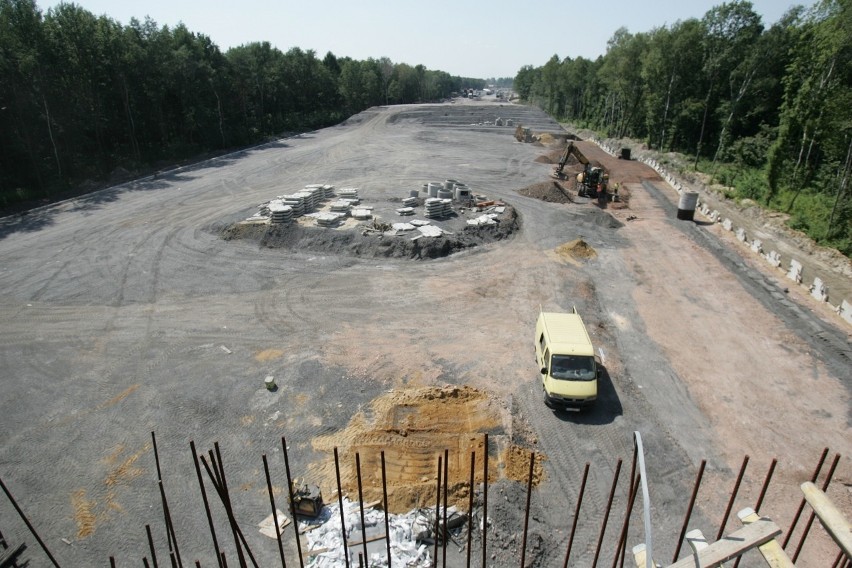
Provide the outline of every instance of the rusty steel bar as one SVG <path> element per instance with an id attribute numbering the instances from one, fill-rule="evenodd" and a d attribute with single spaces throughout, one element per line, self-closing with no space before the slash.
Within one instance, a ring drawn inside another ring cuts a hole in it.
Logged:
<path id="1" fill-rule="evenodd" d="M 179 565 L 177 559 L 176 555 L 174 551 L 170 551 L 169 555 L 172 568 L 178 568 Z"/>
<path id="2" fill-rule="evenodd" d="M 782 544 L 782 548 L 786 549 L 806 504 L 806 500 L 803 496 L 796 513 L 792 521 Z M 829 451 L 829 447 L 825 447 L 810 480 L 812 483 L 816 483 L 820 472 Z"/>
<path id="3" fill-rule="evenodd" d="M 165 492 L 161 471 L 158 449 L 156 441 L 155 432 L 151 431 L 152 442 L 155 458 L 158 480 L 160 487 L 167 532 L 170 553 L 173 549 L 174 550 L 177 561 L 179 567 L 182 568 L 182 560 L 180 555 L 175 532 Z"/>
<path id="4" fill-rule="evenodd" d="M 201 568 L 201 564 L 200 561 L 196 560 L 195 564 L 196 566 L 196 568 Z"/>
<path id="5" fill-rule="evenodd" d="M 286 564 L 278 521 L 277 510 L 275 503 L 268 463 L 266 454 L 262 454 L 262 458 L 267 486 L 275 529 L 276 538 L 282 565 L 282 568 L 286 568 Z"/>
<path id="6" fill-rule="evenodd" d="M 487 568 L 487 559 L 486 540 L 488 524 L 487 508 L 488 486 L 488 459 L 489 449 L 488 434 L 484 433 L 484 447 L 483 460 L 484 464 L 483 497 L 483 518 L 482 541 L 482 568 Z"/>
<path id="7" fill-rule="evenodd" d="M 364 508 L 364 504 L 362 486 L 362 480 L 360 462 L 360 456 L 357 451 L 355 455 L 356 459 L 356 471 L 358 490 L 361 527 L 362 539 L 363 555 L 369 565 L 369 557 L 367 549 L 367 541 Z"/>
<path id="8" fill-rule="evenodd" d="M 470 568 L 471 556 L 472 534 L 474 495 L 474 488 L 475 478 L 474 474 L 475 468 L 475 451 L 471 451 L 470 479 L 469 484 L 469 514 L 467 540 L 466 561 L 466 568 Z"/>
<path id="9" fill-rule="evenodd" d="M 294 500 L 293 497 L 293 490 L 291 473 L 289 463 L 289 459 L 285 437 L 283 435 L 281 439 L 283 451 L 288 488 L 288 493 L 291 516 L 293 521 L 294 531 L 296 542 L 298 558 L 299 558 L 300 568 L 304 568 L 304 562 L 302 553 Z"/>
<path id="10" fill-rule="evenodd" d="M 622 459 L 619 457 L 614 475 L 603 521 L 592 565 L 592 568 L 596 568 L 608 522 L 609 515 L 612 507 L 622 464 Z"/>
<path id="11" fill-rule="evenodd" d="M 386 543 L 388 568 L 391 568 L 391 546 L 388 511 L 389 506 L 387 490 L 386 469 L 384 449 L 380 452 L 381 464 L 382 482 L 384 510 L 385 537 Z"/>
<path id="12" fill-rule="evenodd" d="M 147 523 L 145 526 L 148 540 L 148 542 L 154 568 L 158 568 L 158 562 L 155 548 L 150 527 Z"/>
<path id="13" fill-rule="evenodd" d="M 449 450 L 445 449 L 444 453 L 443 486 L 443 530 L 441 535 L 442 543 L 442 565 L 446 567 L 447 539 L 448 541 L 448 529 L 447 525 L 448 517 L 447 511 L 448 507 L 448 474 Z"/>
<path id="14" fill-rule="evenodd" d="M 814 511 L 812 510 L 796 549 L 791 560 L 795 565 L 805 541 L 816 516 Z M 837 452 L 830 467 L 822 487 L 822 491 L 826 493 L 829 486 L 833 475 L 839 462 L 841 455 Z"/>
<path id="15" fill-rule="evenodd" d="M 17 503 L 6 486 L 1 477 L 0 478 L 0 487 L 2 487 L 3 491 L 17 512 L 37 541 L 54 566 L 59 567 L 59 565 L 40 537 L 31 523 Z"/>
<path id="16" fill-rule="evenodd" d="M 838 567 L 842 568 L 846 565 L 845 558 L 845 554 L 843 550 L 840 550 L 836 558 L 832 564 L 830 568 L 838 568 Z"/>
<path id="17" fill-rule="evenodd" d="M 676 562 L 680 552 L 694 507 L 705 469 L 706 465 L 706 459 L 703 459 L 700 465 L 698 473 L 695 480 L 692 492 L 680 533 L 673 558 L 672 563 Z"/>
<path id="18" fill-rule="evenodd" d="M 769 469 L 757 501 L 755 507 L 755 512 L 758 513 L 765 497 L 769 485 L 777 465 L 777 459 L 773 458 Z"/>
<path id="19" fill-rule="evenodd" d="M 115 560 L 113 556 L 110 556 L 109 559 L 110 564 L 111 568 L 116 568 Z"/>
<path id="20" fill-rule="evenodd" d="M 143 562 L 143 567 L 146 568 L 150 568 L 147 557 L 143 556 L 142 560 Z"/>
<path id="21" fill-rule="evenodd" d="M 169 554 L 175 553 L 174 554 L 178 567 L 181 567 L 180 557 L 178 551 L 176 538 L 171 518 L 170 511 L 162 480 L 158 481 L 165 520 L 167 534 L 169 534 Z"/>
<path id="22" fill-rule="evenodd" d="M 223 567 L 224 568 L 228 568 L 228 566 L 225 553 L 223 550 L 221 553 L 221 563 Z"/>
<path id="23" fill-rule="evenodd" d="M 754 509 L 755 513 L 758 513 L 766 494 L 770 482 L 777 464 L 777 459 L 773 458 L 763 484 L 757 501 Z M 738 568 L 741 560 L 742 556 L 736 557 L 733 568 Z"/>
<path id="24" fill-rule="evenodd" d="M 739 489 L 741 483 L 749 461 L 749 456 L 745 455 L 744 459 L 731 494 L 729 501 L 715 540 L 717 541 L 721 539 L 724 533 L 728 518 L 734 505 Z"/>
<path id="25" fill-rule="evenodd" d="M 237 548 L 238 553 L 241 564 L 241 568 L 246 568 L 245 553 L 251 558 L 253 565 L 257 568 L 257 564 L 240 528 L 236 520 L 232 505 L 224 467 L 224 463 L 218 442 L 214 442 L 214 447 L 216 458 L 215 466 L 218 470 L 219 477 L 221 481 L 221 497 L 228 514 L 228 518 L 242 545 Z"/>
<path id="26" fill-rule="evenodd" d="M 235 545 L 236 545 L 241 567 L 245 567 L 246 565 L 243 553 L 243 547 L 251 560 L 253 565 L 258 568 L 257 562 L 236 520 L 228 493 L 226 491 L 226 486 L 216 487 L 219 496 L 227 513 L 228 519 L 235 537 Z M 201 460 L 212 480 L 213 475 L 209 465 L 202 455 Z M 220 476 L 224 473 L 220 469 Z M 221 462 L 217 465 L 221 466 Z"/>
<path id="27" fill-rule="evenodd" d="M 617 568 L 619 562 L 623 566 L 626 548 L 627 534 L 629 530 L 629 523 L 641 479 L 641 473 L 634 478 L 634 480 L 630 487 L 627 506 L 621 532 L 620 533 L 616 553 L 613 561 L 612 568 Z"/>
<path id="28" fill-rule="evenodd" d="M 579 515 L 583 499 L 588 476 L 590 467 L 590 463 L 586 462 L 580 489 L 576 506 L 568 545 L 564 561 L 563 568 L 567 568 L 570 555 L 578 522 Z"/>
<path id="29" fill-rule="evenodd" d="M 212 516 L 200 468 L 197 452 L 194 442 L 191 439 L 190 444 L 191 451 L 199 485 L 201 492 L 210 531 L 213 541 L 217 562 L 220 568 L 222 568 L 220 560 L 220 550 L 217 537 L 215 531 L 215 526 L 212 519 Z"/>
<path id="30" fill-rule="evenodd" d="M 337 488 L 338 500 L 341 523 L 342 540 L 344 549 L 345 567 L 349 568 L 349 550 L 347 542 L 344 507 L 339 462 L 338 449 L 335 445 L 334 450 L 334 456 Z"/>
<path id="31" fill-rule="evenodd" d="M 435 519 L 434 532 L 435 532 L 434 553 L 434 566 L 438 567 L 438 548 L 439 526 L 440 513 L 441 493 L 442 465 L 442 456 L 438 455 L 437 476 L 436 499 Z"/>
<path id="32" fill-rule="evenodd" d="M 530 510 L 535 460 L 535 453 L 530 451 L 530 462 L 527 489 L 527 498 L 525 508 L 524 524 L 522 540 L 521 559 L 520 567 L 524 568 L 525 564 L 526 547 L 527 543 L 529 514 Z"/>
<path id="33" fill-rule="evenodd" d="M 220 467 L 213 449 L 208 449 L 209 462 L 210 466 L 205 462 L 203 456 L 200 457 L 209 475 L 222 504 L 225 509 L 237 553 L 240 568 L 246 568 L 245 558 L 237 532 L 228 515 L 228 506 L 226 502 L 226 497 L 223 496 L 224 486 Z"/>

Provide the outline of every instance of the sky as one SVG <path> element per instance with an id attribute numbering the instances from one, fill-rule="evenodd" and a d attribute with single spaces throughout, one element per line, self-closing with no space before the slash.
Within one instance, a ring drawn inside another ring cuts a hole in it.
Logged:
<path id="1" fill-rule="evenodd" d="M 469 78 L 514 77 L 523 65 L 542 66 L 553 56 L 594 59 L 605 53 L 607 40 L 622 26 L 634 33 L 671 25 L 680 20 L 700 18 L 713 7 L 722 4 L 723 0 L 529 0 L 436 0 L 415 3 L 407 0 L 182 0 L 76 0 L 72 2 L 99 16 L 104 14 L 126 26 L 133 16 L 142 21 L 147 15 L 160 26 L 184 23 L 190 31 L 207 35 L 223 50 L 255 41 L 266 41 L 283 52 L 293 47 L 314 51 L 320 59 L 328 52 L 357 59 L 388 57 L 395 63 L 406 63 Z M 765 28 L 773 24 L 794 4 L 812 5 L 815 0 L 751 0 L 755 11 L 762 17 Z M 38 1 L 43 13 L 60 2 Z"/>

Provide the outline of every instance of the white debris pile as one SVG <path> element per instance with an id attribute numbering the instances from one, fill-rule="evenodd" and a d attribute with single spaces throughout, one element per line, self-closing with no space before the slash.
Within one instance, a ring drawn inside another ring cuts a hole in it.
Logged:
<path id="1" fill-rule="evenodd" d="M 433 565 L 426 542 L 418 544 L 418 540 L 431 540 L 434 536 L 434 521 L 416 509 L 405 515 L 388 514 L 391 551 L 391 565 L 428 568 Z M 358 555 L 364 551 L 363 534 L 367 534 L 368 567 L 387 567 L 387 545 L 385 539 L 384 512 L 373 508 L 364 509 L 363 532 L 359 504 L 344 498 L 343 503 L 350 566 L 358 566 Z M 307 530 L 308 547 L 305 552 L 310 558 L 306 566 L 310 568 L 326 568 L 346 566 L 339 506 L 330 504 L 325 506 L 319 519 L 320 525 L 308 531 L 318 520 L 312 520 L 308 523 L 300 521 L 300 530 Z"/>
<path id="2" fill-rule="evenodd" d="M 444 232 L 440 227 L 429 225 L 423 225 L 418 227 L 418 231 L 425 237 L 440 237 Z"/>
<path id="3" fill-rule="evenodd" d="M 474 219 L 467 220 L 467 224 L 470 226 L 491 225 L 496 224 L 495 218 L 499 217 L 499 214 L 493 213 L 484 214 Z"/>

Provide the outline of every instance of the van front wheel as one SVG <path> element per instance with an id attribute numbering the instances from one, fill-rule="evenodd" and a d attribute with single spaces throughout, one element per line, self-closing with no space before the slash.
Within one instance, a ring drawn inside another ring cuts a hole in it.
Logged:
<path id="1" fill-rule="evenodd" d="M 546 407 L 553 409 L 553 407 L 549 397 L 548 396 L 546 391 L 543 387 L 542 391 L 543 395 L 543 400 Z"/>

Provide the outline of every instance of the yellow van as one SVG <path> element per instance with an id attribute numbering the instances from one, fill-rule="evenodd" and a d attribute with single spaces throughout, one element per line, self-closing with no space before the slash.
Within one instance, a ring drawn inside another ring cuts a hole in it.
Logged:
<path id="1" fill-rule="evenodd" d="M 594 404 L 597 398 L 599 371 L 592 342 L 581 318 L 574 307 L 571 313 L 540 312 L 537 320 L 534 340 L 536 361 L 539 367 L 544 394 L 544 402 L 549 408 L 570 409 L 580 409 Z"/>

